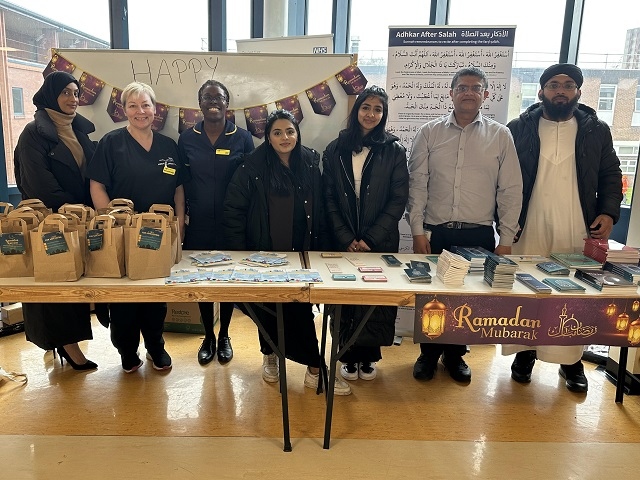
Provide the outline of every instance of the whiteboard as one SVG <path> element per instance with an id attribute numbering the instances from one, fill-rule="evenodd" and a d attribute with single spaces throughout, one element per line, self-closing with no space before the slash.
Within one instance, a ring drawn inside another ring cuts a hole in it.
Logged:
<path id="1" fill-rule="evenodd" d="M 303 144 L 322 152 L 330 141 L 337 137 L 340 130 L 345 127 L 348 114 L 348 96 L 334 76 L 352 63 L 354 56 L 350 54 L 242 54 L 215 52 L 172 52 L 90 49 L 54 49 L 53 53 L 58 53 L 76 66 L 73 74 L 77 79 L 84 71 L 107 83 L 93 105 L 79 107 L 78 112 L 93 122 L 97 131 L 90 137 L 97 141 L 107 132 L 125 126 L 126 122 L 114 123 L 106 111 L 112 88 L 122 89 L 133 80 L 149 84 L 155 90 L 157 102 L 170 105 L 168 118 L 161 133 L 177 140 L 179 107 L 198 109 L 197 91 L 206 80 L 212 79 L 222 82 L 228 89 L 231 95 L 229 110 L 235 110 L 236 123 L 242 128 L 246 127 L 243 109 L 266 104 L 269 112 L 275 110 L 275 101 L 297 94 L 304 117 L 300 125 Z M 326 80 L 337 103 L 329 116 L 315 114 L 304 91 Z M 263 141 L 254 137 L 254 144 L 259 145 Z"/>

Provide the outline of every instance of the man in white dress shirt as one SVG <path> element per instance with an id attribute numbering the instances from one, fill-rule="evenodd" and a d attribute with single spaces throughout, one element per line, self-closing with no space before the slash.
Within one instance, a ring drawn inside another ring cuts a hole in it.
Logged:
<path id="1" fill-rule="evenodd" d="M 520 229 L 512 248 L 513 254 L 537 254 L 547 256 L 553 252 L 582 252 L 585 237 L 607 240 L 614 224 L 619 218 L 622 195 L 622 179 L 619 160 L 614 150 L 609 127 L 597 117 L 593 109 L 579 103 L 583 76 L 581 69 L 571 64 L 556 64 L 546 69 L 540 77 L 539 103 L 532 105 L 522 114 L 508 124 L 515 142 L 523 177 L 523 202 L 519 221 Z M 583 346 L 532 346 L 503 345 L 503 355 L 518 352 L 511 367 L 513 380 L 522 383 L 529 383 L 536 358 L 547 362 L 560 364 L 559 373 L 565 380 L 568 390 L 582 393 L 588 391 L 588 383 L 581 360 Z"/>
<path id="2" fill-rule="evenodd" d="M 451 250 L 451 246 L 480 246 L 501 255 L 511 253 L 511 246 L 517 231 L 517 220 L 521 209 L 522 193 L 522 180 L 516 152 L 510 132 L 504 125 L 482 115 L 480 108 L 489 94 L 486 73 L 474 66 L 457 71 L 452 80 L 450 94 L 455 109 L 449 114 L 422 125 L 415 138 L 409 160 L 410 181 L 409 188 L 408 215 L 413 239 L 414 253 L 441 253 L 443 249 Z M 421 353 L 414 366 L 413 377 L 420 380 L 430 380 L 435 374 L 439 357 L 453 379 L 460 382 L 470 382 L 471 370 L 462 357 L 467 351 L 467 345 L 421 343 Z M 500 238 L 497 248 L 493 224 L 497 214 Z M 430 237 L 424 234 L 426 229 L 430 232 Z"/>

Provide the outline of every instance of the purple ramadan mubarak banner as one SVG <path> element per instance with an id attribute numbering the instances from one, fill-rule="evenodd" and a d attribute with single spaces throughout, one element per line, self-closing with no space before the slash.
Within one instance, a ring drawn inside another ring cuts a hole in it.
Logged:
<path id="1" fill-rule="evenodd" d="M 487 295 L 415 295 L 414 343 L 482 344 L 569 345 L 599 344 L 613 346 L 640 346 L 640 298 L 555 297 L 555 295 L 541 298 Z"/>

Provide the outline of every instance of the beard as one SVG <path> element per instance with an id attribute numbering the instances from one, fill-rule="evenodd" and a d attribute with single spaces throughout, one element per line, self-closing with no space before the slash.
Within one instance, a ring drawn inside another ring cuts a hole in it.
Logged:
<path id="1" fill-rule="evenodd" d="M 569 100 L 565 103 L 552 103 L 554 102 L 543 95 L 541 98 L 543 109 L 549 119 L 555 121 L 563 121 L 571 118 L 573 112 L 577 107 L 579 96 L 577 95 L 571 100 Z"/>

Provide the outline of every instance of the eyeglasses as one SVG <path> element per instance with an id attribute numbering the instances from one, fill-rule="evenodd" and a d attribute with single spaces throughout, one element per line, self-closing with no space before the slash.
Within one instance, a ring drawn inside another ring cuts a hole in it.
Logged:
<path id="1" fill-rule="evenodd" d="M 227 101 L 226 97 L 222 95 L 212 96 L 206 94 L 201 97 L 201 101 L 205 103 L 215 102 L 216 103 L 222 103 L 226 104 L 228 102 Z"/>
<path id="2" fill-rule="evenodd" d="M 79 98 L 79 90 L 73 90 L 64 89 L 60 94 L 60 96 L 69 97 L 74 96 L 72 97 Z"/>
<path id="3" fill-rule="evenodd" d="M 576 89 L 577 88 L 577 84 L 572 82 L 567 82 L 563 84 L 558 82 L 550 82 L 543 87 L 553 91 L 557 90 L 562 89 L 566 91 L 572 91 Z"/>
<path id="4" fill-rule="evenodd" d="M 458 85 L 458 86 L 454 88 L 454 91 L 459 94 L 468 92 L 470 90 L 478 94 L 482 93 L 485 89 L 483 86 L 479 85 L 467 86 L 469 85 Z"/>

